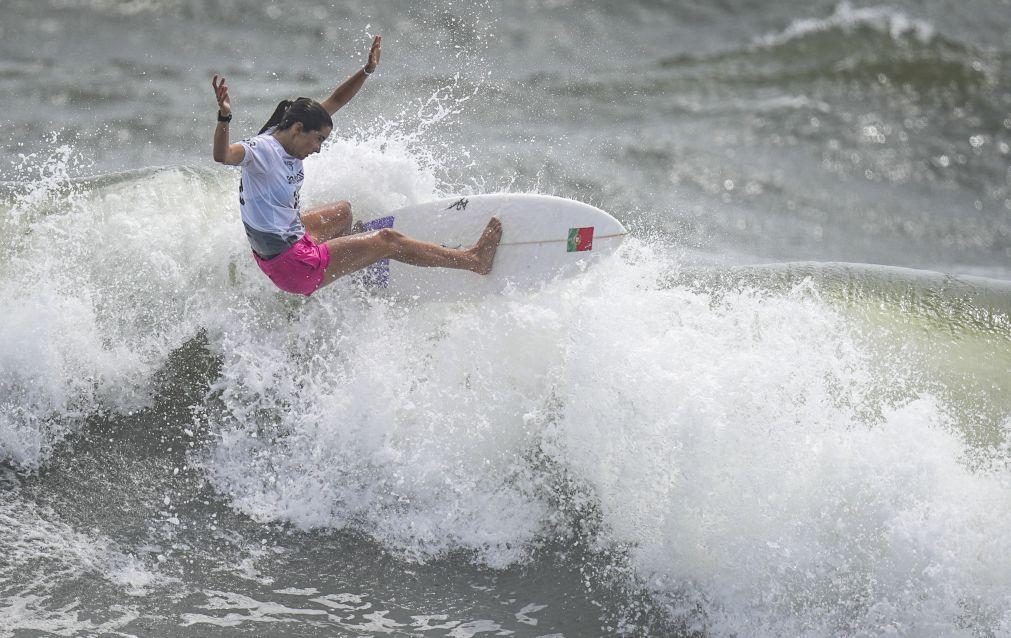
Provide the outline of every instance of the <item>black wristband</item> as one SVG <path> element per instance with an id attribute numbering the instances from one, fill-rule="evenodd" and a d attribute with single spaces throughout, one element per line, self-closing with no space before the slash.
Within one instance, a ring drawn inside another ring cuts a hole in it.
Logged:
<path id="1" fill-rule="evenodd" d="M 217 118 L 217 122 L 227 123 L 232 120 L 232 114 L 230 113 L 227 115 L 222 115 L 220 111 L 218 111 Z"/>

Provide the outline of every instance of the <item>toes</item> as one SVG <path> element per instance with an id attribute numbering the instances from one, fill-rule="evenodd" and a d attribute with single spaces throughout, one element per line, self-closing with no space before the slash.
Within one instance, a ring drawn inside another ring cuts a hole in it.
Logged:
<path id="1" fill-rule="evenodd" d="M 490 236 L 501 236 L 502 230 L 502 225 L 500 221 L 497 217 L 492 217 L 489 221 L 486 227 L 486 233 Z"/>

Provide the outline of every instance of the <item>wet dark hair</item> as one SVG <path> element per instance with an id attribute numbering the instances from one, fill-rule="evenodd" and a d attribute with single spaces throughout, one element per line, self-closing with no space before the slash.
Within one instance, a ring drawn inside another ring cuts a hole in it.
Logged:
<path id="1" fill-rule="evenodd" d="M 330 114 L 323 108 L 321 104 L 309 98 L 300 97 L 293 100 L 282 100 L 277 106 L 271 116 L 257 134 L 261 134 L 272 127 L 276 126 L 278 130 L 285 130 L 297 122 L 301 122 L 305 131 L 316 131 L 326 127 L 332 128 L 333 124 Z"/>

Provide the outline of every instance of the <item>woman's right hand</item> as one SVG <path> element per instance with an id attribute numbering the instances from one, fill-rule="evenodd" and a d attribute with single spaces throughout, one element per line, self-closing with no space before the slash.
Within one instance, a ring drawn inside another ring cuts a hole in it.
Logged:
<path id="1" fill-rule="evenodd" d="M 226 84 L 223 76 L 214 75 L 212 82 L 214 88 L 219 111 L 222 115 L 226 116 L 231 113 L 230 100 L 228 92 L 228 88 Z"/>

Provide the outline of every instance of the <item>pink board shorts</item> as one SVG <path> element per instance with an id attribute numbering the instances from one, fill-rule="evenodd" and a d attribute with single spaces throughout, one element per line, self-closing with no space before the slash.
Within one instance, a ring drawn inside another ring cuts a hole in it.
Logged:
<path id="1" fill-rule="evenodd" d="M 278 288 L 284 291 L 309 296 L 323 283 L 325 271 L 331 260 L 329 248 L 326 244 L 315 244 L 306 233 L 285 252 L 269 260 L 263 259 L 254 253 L 254 257 L 260 268 Z"/>

